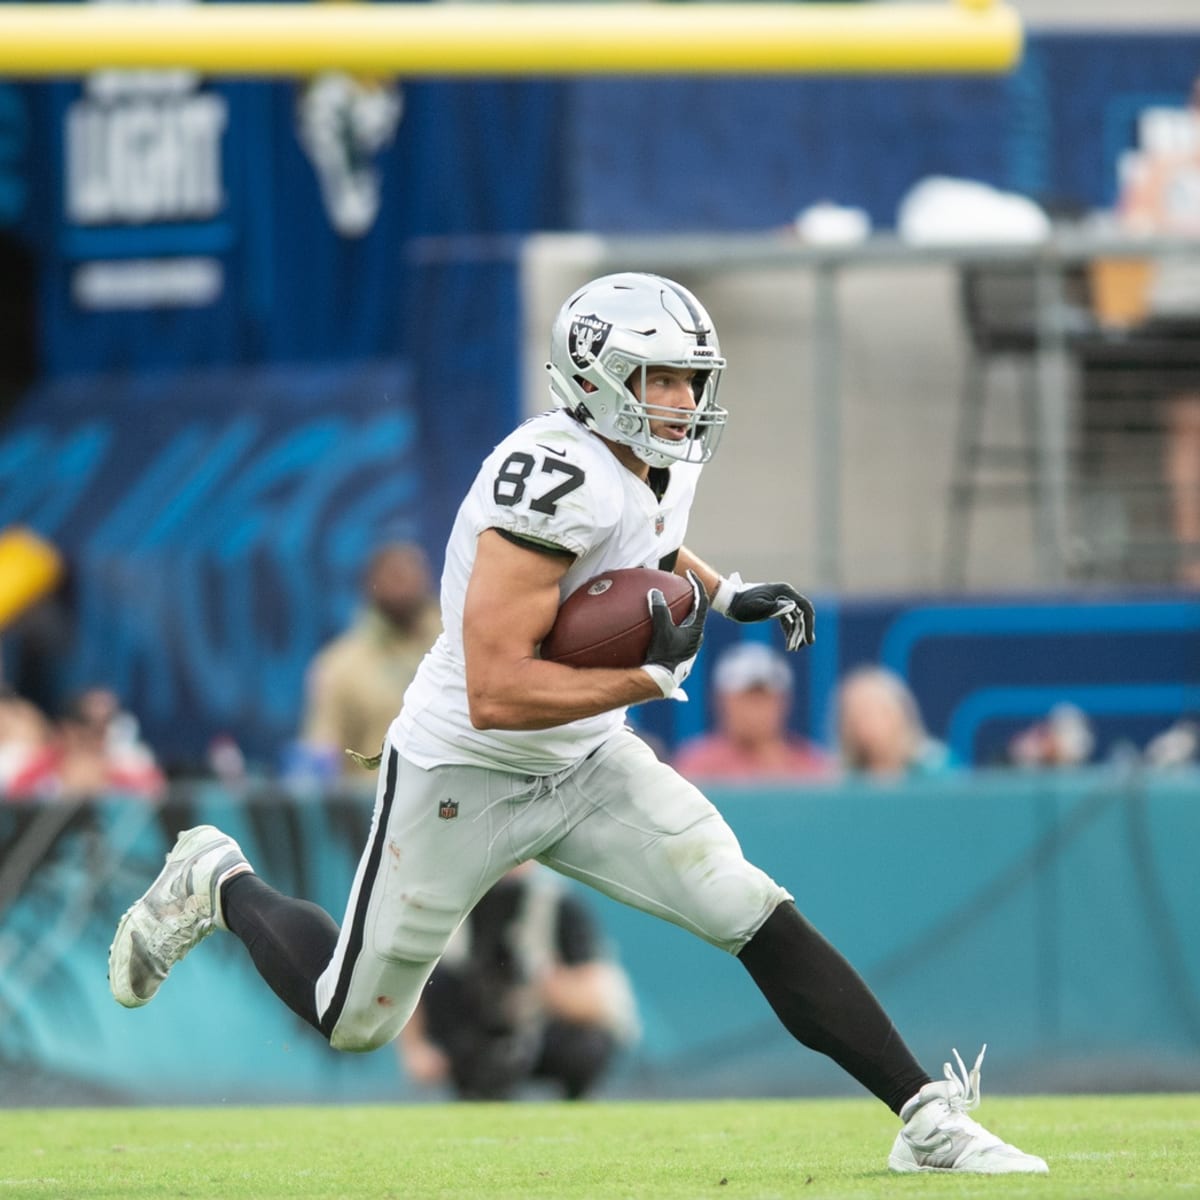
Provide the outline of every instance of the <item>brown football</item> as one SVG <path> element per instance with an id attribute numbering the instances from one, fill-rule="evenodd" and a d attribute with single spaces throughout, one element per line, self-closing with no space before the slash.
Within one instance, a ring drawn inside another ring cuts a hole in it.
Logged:
<path id="1" fill-rule="evenodd" d="M 586 581 L 562 603 L 552 628 L 541 644 L 541 658 L 576 667 L 632 668 L 642 665 L 648 649 L 652 630 L 647 593 L 653 588 L 661 589 L 676 624 L 687 616 L 693 605 L 692 586 L 686 578 L 664 571 L 648 568 L 627 568 L 605 572 Z"/>

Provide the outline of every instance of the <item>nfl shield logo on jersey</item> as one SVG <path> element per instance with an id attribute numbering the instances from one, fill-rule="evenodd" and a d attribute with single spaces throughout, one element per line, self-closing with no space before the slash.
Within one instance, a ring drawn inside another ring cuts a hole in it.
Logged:
<path id="1" fill-rule="evenodd" d="M 574 320 L 568 335 L 568 350 L 571 358 L 578 367 L 583 369 L 591 365 L 602 348 L 612 327 L 610 323 L 601 320 L 593 315 L 581 315 Z"/>
<path id="2" fill-rule="evenodd" d="M 438 815 L 440 819 L 445 820 L 455 819 L 458 815 L 459 805 L 457 801 L 450 799 L 445 799 L 440 802 L 438 810 Z"/>
<path id="3" fill-rule="evenodd" d="M 665 527 L 665 519 L 662 513 L 656 515 L 654 523 L 654 531 L 656 536 L 661 536 Z"/>

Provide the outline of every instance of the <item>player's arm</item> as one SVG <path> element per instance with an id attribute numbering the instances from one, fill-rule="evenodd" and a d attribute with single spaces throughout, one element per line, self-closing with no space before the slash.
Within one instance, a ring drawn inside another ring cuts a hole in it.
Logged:
<path id="1" fill-rule="evenodd" d="M 685 546 L 681 546 L 673 566 L 674 573 L 685 576 L 689 570 L 694 571 L 706 590 L 711 600 L 717 591 L 721 578 L 720 573 L 714 568 Z"/>
<path id="2" fill-rule="evenodd" d="M 660 686 L 645 669 L 580 669 L 540 659 L 535 652 L 555 621 L 560 601 L 560 583 L 570 564 L 569 558 L 510 541 L 495 530 L 485 530 L 480 536 L 464 605 L 463 638 L 470 719 L 475 727 L 517 730 L 547 728 L 664 695 Z"/>
<path id="3" fill-rule="evenodd" d="M 680 575 L 692 570 L 707 589 L 715 611 L 737 622 L 755 622 L 778 618 L 784 633 L 786 650 L 794 650 L 815 640 L 815 614 L 811 602 L 788 583 L 745 583 L 736 572 L 726 578 L 684 546 L 680 549 L 673 569 Z"/>

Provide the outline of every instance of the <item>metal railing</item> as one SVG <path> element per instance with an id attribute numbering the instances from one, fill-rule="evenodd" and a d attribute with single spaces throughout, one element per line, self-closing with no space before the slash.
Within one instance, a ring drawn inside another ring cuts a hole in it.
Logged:
<path id="1" fill-rule="evenodd" d="M 940 264 L 960 272 L 969 267 L 1025 268 L 1031 278 L 1031 359 L 1036 396 L 1034 537 L 1038 585 L 1061 586 L 1087 574 L 1088 547 L 1072 514 L 1080 480 L 1073 448 L 1077 440 L 1075 395 L 1078 377 L 1075 353 L 1081 339 L 1136 339 L 1136 327 L 1128 327 L 1106 298 L 1094 294 L 1086 314 L 1066 296 L 1068 276 L 1096 263 L 1156 263 L 1200 257 L 1200 238 L 1135 236 L 1078 228 L 1059 228 L 1045 240 L 1030 244 L 979 244 L 913 245 L 887 234 L 852 245 L 807 245 L 788 233 L 616 237 L 592 239 L 590 268 L 597 272 L 629 268 L 708 277 L 736 271 L 808 273 L 812 278 L 810 384 L 815 400 L 812 472 L 817 544 L 817 575 L 821 586 L 837 589 L 844 584 L 841 457 L 828 449 L 840 444 L 843 415 L 843 343 L 848 321 L 839 294 L 847 275 L 864 268 L 882 266 L 896 270 Z M 1195 315 L 1200 331 L 1200 290 L 1196 291 Z"/>

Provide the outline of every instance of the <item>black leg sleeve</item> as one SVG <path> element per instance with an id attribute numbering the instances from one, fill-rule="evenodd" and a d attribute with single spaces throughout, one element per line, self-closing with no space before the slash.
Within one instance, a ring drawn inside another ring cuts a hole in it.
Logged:
<path id="1" fill-rule="evenodd" d="M 914 1058 L 872 992 L 843 956 L 802 916 L 792 902 L 781 903 L 738 956 L 788 1031 L 806 1046 L 828 1056 L 898 1114 L 903 1104 L 931 1079 Z"/>
<path id="2" fill-rule="evenodd" d="M 257 969 L 272 989 L 291 1009 L 321 1032 L 315 998 L 316 981 L 332 958 L 339 933 L 338 925 L 323 909 L 309 902 L 284 896 L 250 872 L 234 877 L 222 886 L 221 896 L 223 916 L 230 930 L 245 944 Z"/>

